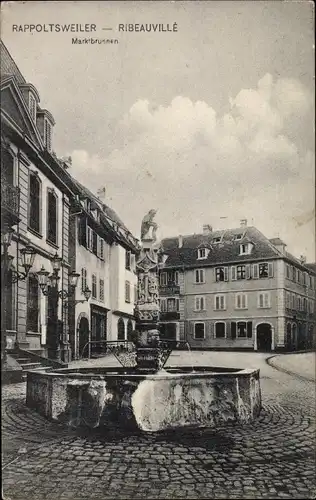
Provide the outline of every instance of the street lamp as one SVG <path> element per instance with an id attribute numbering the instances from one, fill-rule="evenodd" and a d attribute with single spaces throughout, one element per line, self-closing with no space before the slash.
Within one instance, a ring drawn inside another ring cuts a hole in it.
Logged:
<path id="1" fill-rule="evenodd" d="M 69 282 L 69 289 L 65 290 L 58 287 L 60 278 L 59 274 L 62 264 L 62 260 L 56 252 L 51 261 L 53 271 L 51 275 L 42 265 L 41 270 L 37 273 L 39 285 L 44 296 L 48 296 L 50 300 L 50 311 L 51 315 L 50 319 L 48 335 L 48 343 L 50 346 L 50 354 L 58 359 L 60 358 L 60 340 L 58 333 L 58 302 L 60 298 L 66 307 L 68 304 L 67 299 L 74 299 L 75 292 L 80 274 L 71 271 L 68 276 Z M 91 292 L 87 286 L 84 292 L 85 300 L 73 300 L 74 305 L 88 301 L 91 295 Z"/>

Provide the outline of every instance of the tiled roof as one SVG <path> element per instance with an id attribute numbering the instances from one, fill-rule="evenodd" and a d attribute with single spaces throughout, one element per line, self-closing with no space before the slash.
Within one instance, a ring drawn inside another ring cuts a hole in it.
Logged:
<path id="1" fill-rule="evenodd" d="M 80 193 L 82 195 L 95 203 L 99 208 L 101 212 L 104 216 L 103 222 L 107 225 L 108 229 L 115 233 L 117 239 L 125 244 L 129 247 L 133 247 L 133 249 L 138 249 L 138 241 L 132 234 L 125 225 L 119 217 L 114 210 L 104 203 L 95 195 L 91 191 L 76 180 L 74 179 Z"/>
<path id="2" fill-rule="evenodd" d="M 240 227 L 238 228 L 218 231 L 214 231 L 208 234 L 197 234 L 181 236 L 182 245 L 179 249 L 179 238 L 175 237 L 163 239 L 162 244 L 164 251 L 168 256 L 164 266 L 173 268 L 180 267 L 195 268 L 229 263 L 248 262 L 265 259 L 285 258 L 303 269 L 308 270 L 316 271 L 316 264 L 302 264 L 299 259 L 287 252 L 283 253 L 274 245 L 286 244 L 279 238 L 268 239 L 259 230 L 254 227 Z M 248 242 L 253 244 L 251 255 L 239 255 L 240 245 Z M 198 248 L 204 247 L 210 249 L 206 259 L 198 259 Z M 213 241 L 220 238 L 220 242 L 216 243 Z"/>
<path id="3" fill-rule="evenodd" d="M 316 275 L 316 263 L 306 263 L 305 266 L 306 267 L 310 270 L 314 272 Z"/>
<path id="4" fill-rule="evenodd" d="M 180 266 L 191 267 L 200 267 L 222 263 L 237 262 L 243 262 L 255 260 L 278 258 L 282 255 L 270 242 L 263 234 L 254 227 L 247 227 L 218 231 L 214 231 L 208 234 L 195 234 L 182 237 L 182 248 L 178 247 L 178 237 L 168 238 L 162 240 L 164 251 L 168 256 L 165 266 L 169 267 L 176 267 Z M 250 255 L 239 255 L 240 248 L 240 244 L 251 242 L 254 246 Z M 202 247 L 204 243 L 210 250 L 206 259 L 200 260 L 197 259 L 197 249 Z M 220 243 L 214 243 L 215 238 L 221 238 Z"/>
<path id="5" fill-rule="evenodd" d="M 1 39 L 0 48 L 1 71 L 1 79 L 6 78 L 4 77 L 14 75 L 18 83 L 23 85 L 26 81 L 10 54 L 8 50 L 4 44 Z"/>

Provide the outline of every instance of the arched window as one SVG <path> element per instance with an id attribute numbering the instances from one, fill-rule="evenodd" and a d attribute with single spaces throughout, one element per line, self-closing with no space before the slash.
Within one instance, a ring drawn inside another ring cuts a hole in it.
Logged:
<path id="1" fill-rule="evenodd" d="M 125 340 L 125 326 L 123 318 L 119 318 L 118 323 L 118 340 Z"/>
<path id="2" fill-rule="evenodd" d="M 58 216 L 57 218 L 58 212 L 58 208 L 57 197 L 53 189 L 48 189 L 47 196 L 47 241 L 56 245 L 57 245 L 57 234 Z"/>
<path id="3" fill-rule="evenodd" d="M 29 177 L 29 211 L 28 224 L 29 228 L 40 234 L 41 228 L 41 182 L 36 172 L 30 172 Z"/>
<path id="4" fill-rule="evenodd" d="M 127 323 L 127 340 L 129 340 L 130 342 L 132 334 L 133 330 L 133 324 L 131 320 L 129 319 Z"/>

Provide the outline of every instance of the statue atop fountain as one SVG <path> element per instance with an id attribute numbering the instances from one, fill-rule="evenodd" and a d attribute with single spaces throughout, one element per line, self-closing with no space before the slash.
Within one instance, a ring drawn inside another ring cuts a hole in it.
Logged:
<path id="1" fill-rule="evenodd" d="M 141 226 L 141 249 L 136 264 L 136 269 L 138 277 L 138 299 L 135 307 L 136 325 L 136 329 L 139 334 L 139 339 L 137 343 L 137 355 L 136 360 L 138 369 L 156 371 L 161 367 L 164 357 L 162 351 L 158 348 L 159 340 L 159 331 L 158 327 L 159 317 L 159 269 L 163 267 L 163 261 L 164 259 L 162 247 L 157 241 L 156 233 L 158 228 L 157 224 L 154 220 L 157 210 L 151 209 L 143 218 Z"/>

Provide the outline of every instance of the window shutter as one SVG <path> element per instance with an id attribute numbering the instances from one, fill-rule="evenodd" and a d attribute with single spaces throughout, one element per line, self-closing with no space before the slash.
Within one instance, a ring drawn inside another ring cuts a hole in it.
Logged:
<path id="1" fill-rule="evenodd" d="M 259 268 L 258 264 L 253 264 L 253 277 L 254 279 L 258 279 L 259 275 Z"/>
<path id="2" fill-rule="evenodd" d="M 224 267 L 224 281 L 228 281 L 229 277 L 228 279 L 228 267 Z M 215 278 L 216 280 L 216 275 Z"/>
<path id="3" fill-rule="evenodd" d="M 231 338 L 234 339 L 236 338 L 236 322 L 231 322 Z"/>
<path id="4" fill-rule="evenodd" d="M 236 280 L 236 267 L 234 266 L 232 267 L 231 268 L 231 278 L 232 280 Z"/>
<path id="5" fill-rule="evenodd" d="M 247 265 L 246 266 L 246 279 L 251 279 L 251 265 L 249 264 Z"/>
<path id="6" fill-rule="evenodd" d="M 269 277 L 273 277 L 273 262 L 270 262 L 268 265 L 268 275 Z"/>
<path id="7" fill-rule="evenodd" d="M 252 338 L 252 323 L 253 322 L 249 321 L 247 323 L 247 338 Z"/>
<path id="8" fill-rule="evenodd" d="M 79 219 L 78 224 L 78 240 L 80 245 L 87 246 L 87 234 L 86 221 L 85 217 L 83 217 Z"/>
<path id="9" fill-rule="evenodd" d="M 178 313 L 179 309 L 179 299 L 176 299 L 176 310 Z"/>

